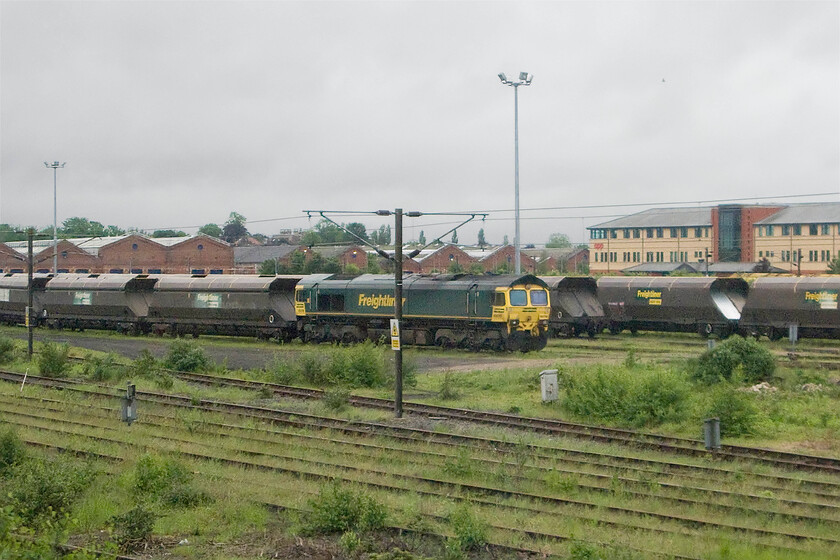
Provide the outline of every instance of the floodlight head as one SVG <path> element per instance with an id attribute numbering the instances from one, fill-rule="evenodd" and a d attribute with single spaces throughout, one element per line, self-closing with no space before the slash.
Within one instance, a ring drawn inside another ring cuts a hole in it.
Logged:
<path id="1" fill-rule="evenodd" d="M 528 73 L 526 72 L 520 72 L 519 76 L 519 80 L 524 81 L 528 79 Z"/>
<path id="2" fill-rule="evenodd" d="M 529 74 L 527 79 L 526 81 L 526 85 L 530 85 L 532 80 L 534 76 L 530 74 Z"/>
<path id="3" fill-rule="evenodd" d="M 500 79 L 502 83 L 506 83 L 507 81 L 506 75 L 503 73 L 499 73 L 498 76 Z"/>

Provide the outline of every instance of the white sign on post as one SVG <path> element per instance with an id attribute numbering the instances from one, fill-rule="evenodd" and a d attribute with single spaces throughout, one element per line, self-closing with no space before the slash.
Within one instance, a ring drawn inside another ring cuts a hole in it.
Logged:
<path id="1" fill-rule="evenodd" d="M 393 351 L 400 351 L 400 342 L 399 321 L 396 319 L 390 319 L 391 343 Z"/>

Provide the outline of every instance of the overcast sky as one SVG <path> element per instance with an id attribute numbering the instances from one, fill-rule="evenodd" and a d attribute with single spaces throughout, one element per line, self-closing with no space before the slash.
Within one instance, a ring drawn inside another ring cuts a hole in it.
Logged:
<path id="1" fill-rule="evenodd" d="M 460 242 L 474 242 L 480 226 L 491 244 L 514 235 L 514 90 L 500 84 L 497 73 L 533 72 L 533 85 L 519 89 L 522 243 L 544 243 L 551 232 L 566 232 L 574 242 L 586 242 L 584 227 L 643 208 L 560 208 L 571 206 L 712 201 L 722 199 L 836 193 L 822 198 L 783 199 L 788 203 L 840 199 L 840 3 L 831 2 L 176 2 L 146 1 L 49 2 L 4 0 L 0 5 L 0 223 L 51 225 L 53 173 L 43 161 L 68 162 L 58 173 L 58 221 L 81 215 L 104 223 L 151 230 L 223 223 L 234 210 L 245 216 L 252 233 L 315 225 L 302 214 L 303 209 L 370 211 L 382 208 L 438 212 L 491 211 L 485 223 L 468 226 L 459 234 Z M 442 235 L 450 218 L 431 216 L 407 221 L 406 239 Z M 385 219 L 337 216 L 340 221 L 360 221 L 377 228 Z"/>

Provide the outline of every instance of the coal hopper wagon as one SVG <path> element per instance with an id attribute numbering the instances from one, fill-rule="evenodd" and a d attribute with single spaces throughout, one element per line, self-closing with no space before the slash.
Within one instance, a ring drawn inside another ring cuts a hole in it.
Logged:
<path id="1" fill-rule="evenodd" d="M 626 329 L 634 332 L 641 330 L 676 332 L 696 332 L 703 336 L 715 335 L 721 337 L 726 337 L 738 331 L 738 325 L 747 297 L 749 288 L 747 282 L 740 278 L 680 277 L 603 277 L 598 280 L 598 297 L 605 311 L 608 329 L 616 334 Z"/>

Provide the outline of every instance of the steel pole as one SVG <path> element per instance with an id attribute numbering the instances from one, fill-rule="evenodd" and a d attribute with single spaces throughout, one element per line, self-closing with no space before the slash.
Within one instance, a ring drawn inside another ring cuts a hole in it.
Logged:
<path id="1" fill-rule="evenodd" d="M 515 272 L 517 275 L 521 273 L 520 243 L 520 215 L 519 192 L 519 155 L 518 132 L 518 84 L 513 84 L 515 95 L 515 237 L 514 241 L 515 247 Z"/>
<path id="2" fill-rule="evenodd" d="M 54 173 L 54 218 L 53 239 L 54 243 L 53 247 L 54 251 L 53 260 L 53 274 L 57 274 L 57 167 L 53 165 Z"/>
<path id="3" fill-rule="evenodd" d="M 33 351 L 33 289 L 33 269 L 34 265 L 33 248 L 34 229 L 29 228 L 27 232 L 27 247 L 28 251 L 27 255 L 28 267 L 28 281 L 27 285 L 28 297 L 26 321 L 28 342 L 28 359 L 32 361 Z"/>
<path id="4" fill-rule="evenodd" d="M 395 255 L 395 318 L 398 322 L 399 328 L 398 335 L 401 340 L 402 324 L 401 323 L 402 319 L 403 265 L 402 260 L 403 226 L 402 222 L 403 216 L 402 208 L 395 209 Z M 394 352 L 395 368 L 395 393 L 394 412 L 396 418 L 401 418 L 403 414 L 403 363 L 400 339 L 400 349 Z"/>

